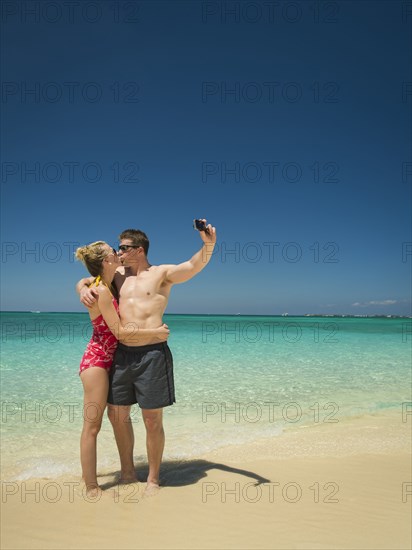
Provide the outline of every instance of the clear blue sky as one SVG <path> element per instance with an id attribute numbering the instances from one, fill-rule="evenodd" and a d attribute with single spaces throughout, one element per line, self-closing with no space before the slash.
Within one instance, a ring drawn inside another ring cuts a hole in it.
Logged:
<path id="1" fill-rule="evenodd" d="M 180 1 L 140 2 L 80 2 L 2 2 L 2 30 L 2 310 L 82 311 L 73 285 L 86 271 L 73 257 L 74 246 L 101 239 L 115 245 L 122 228 L 142 228 L 151 240 L 150 263 L 178 263 L 187 259 L 200 247 L 200 239 L 191 226 L 193 217 L 205 217 L 218 228 L 218 248 L 208 268 L 192 281 L 173 288 L 168 313 L 230 313 L 269 314 L 291 313 L 411 314 L 411 110 L 412 100 L 410 3 L 397 1 L 355 2 L 208 2 Z"/>

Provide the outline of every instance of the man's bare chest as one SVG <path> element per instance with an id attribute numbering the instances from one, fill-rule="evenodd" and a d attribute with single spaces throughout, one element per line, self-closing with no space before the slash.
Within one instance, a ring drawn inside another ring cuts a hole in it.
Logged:
<path id="1" fill-rule="evenodd" d="M 159 273 L 145 273 L 137 275 L 130 275 L 125 277 L 120 287 L 120 299 L 141 298 L 141 299 L 145 298 L 154 297 L 159 295 L 164 296 L 168 295 L 168 285 L 163 285 L 163 276 Z"/>

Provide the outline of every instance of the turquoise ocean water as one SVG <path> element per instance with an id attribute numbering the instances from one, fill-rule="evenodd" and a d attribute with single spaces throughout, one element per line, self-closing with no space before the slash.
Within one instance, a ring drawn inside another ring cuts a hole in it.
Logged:
<path id="1" fill-rule="evenodd" d="M 411 319 L 385 318 L 360 318 L 166 315 L 164 319 L 171 329 L 169 345 L 173 353 L 177 404 L 165 410 L 166 447 L 164 459 L 190 458 L 226 445 L 246 443 L 267 437 L 279 437 L 291 427 L 308 427 L 321 423 L 343 422 L 355 417 L 401 410 L 402 403 L 411 402 Z M 2 454 L 2 478 L 8 480 L 58 476 L 64 474 L 80 475 L 79 456 L 79 438 L 83 421 L 81 380 L 78 375 L 78 365 L 92 330 L 88 316 L 84 313 L 2 313 L 1 391 L 2 413 L 1 432 Z M 98 442 L 98 467 L 116 471 L 118 466 L 117 452 L 110 423 L 105 416 Z M 132 415 L 136 435 L 135 460 L 146 459 L 144 430 L 138 407 L 134 405 Z"/>

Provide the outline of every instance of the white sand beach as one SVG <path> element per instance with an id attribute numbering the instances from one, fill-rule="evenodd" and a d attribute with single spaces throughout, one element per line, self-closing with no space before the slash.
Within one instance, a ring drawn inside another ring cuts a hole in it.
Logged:
<path id="1" fill-rule="evenodd" d="M 2 482 L 2 549 L 127 549 L 131 548 L 168 549 L 186 548 L 205 549 L 251 549 L 407 549 L 411 548 L 411 527 L 412 479 L 410 445 L 411 422 L 401 422 L 399 415 L 372 415 L 332 426 L 323 424 L 312 428 L 291 431 L 271 440 L 262 440 L 253 445 L 231 446 L 188 461 L 164 461 L 162 469 L 162 487 L 156 496 L 144 497 L 144 482 L 123 486 L 116 485 L 116 472 L 100 472 L 99 481 L 105 490 L 99 501 L 88 501 L 83 495 L 80 480 L 67 477 Z M 147 471 L 146 465 L 137 465 L 138 478 L 143 480 Z"/>

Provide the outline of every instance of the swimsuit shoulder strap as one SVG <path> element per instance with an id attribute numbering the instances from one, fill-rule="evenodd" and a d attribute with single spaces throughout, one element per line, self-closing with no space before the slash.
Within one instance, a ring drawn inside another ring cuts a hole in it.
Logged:
<path id="1" fill-rule="evenodd" d="M 98 276 L 97 276 L 94 282 L 94 283 L 96 287 L 101 283 L 108 288 L 108 289 L 112 296 L 113 298 L 113 292 L 110 286 L 105 283 L 102 279 L 100 275 Z"/>

